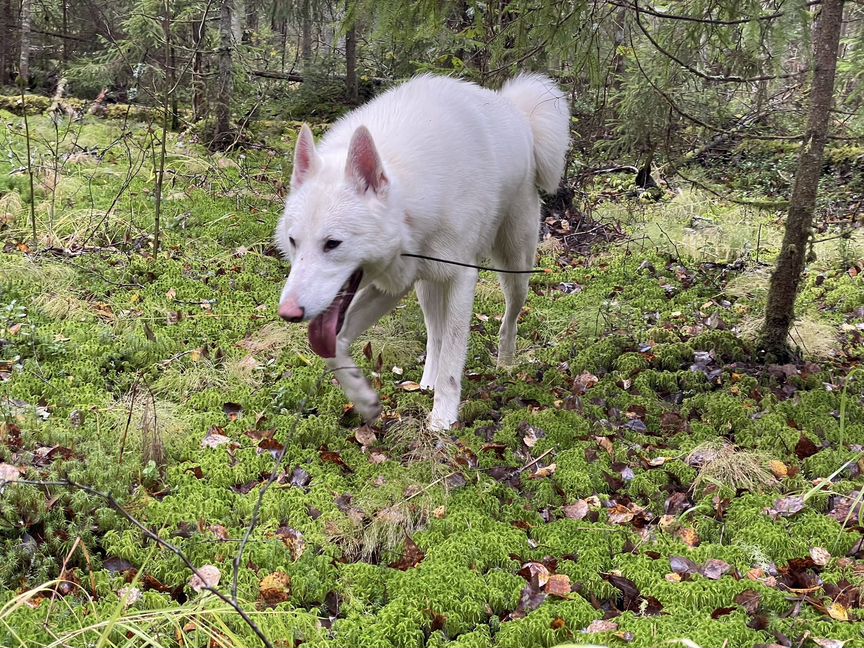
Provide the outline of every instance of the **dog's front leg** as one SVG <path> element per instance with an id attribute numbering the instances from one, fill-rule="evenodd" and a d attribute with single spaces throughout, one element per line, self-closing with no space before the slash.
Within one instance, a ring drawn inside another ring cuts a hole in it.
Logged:
<path id="1" fill-rule="evenodd" d="M 461 381 L 466 358 L 477 273 L 467 272 L 444 285 L 445 294 L 441 345 L 432 411 L 430 418 L 430 427 L 437 430 L 446 430 L 457 420 L 461 394 Z"/>
<path id="2" fill-rule="evenodd" d="M 371 285 L 357 293 L 348 312 L 337 340 L 335 357 L 326 359 L 327 366 L 332 370 L 348 399 L 353 402 L 355 409 L 367 423 L 373 422 L 381 413 L 380 399 L 350 355 L 350 345 L 357 337 L 374 324 L 386 313 L 396 306 L 405 293 L 394 295 L 387 294 Z"/>

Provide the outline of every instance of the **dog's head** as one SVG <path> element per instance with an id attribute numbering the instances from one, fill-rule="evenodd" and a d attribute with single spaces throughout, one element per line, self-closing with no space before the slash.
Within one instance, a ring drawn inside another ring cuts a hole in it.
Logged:
<path id="1" fill-rule="evenodd" d="M 394 228 L 399 216 L 392 213 L 390 183 L 370 133 L 365 126 L 358 127 L 351 138 L 346 159 L 337 159 L 329 154 L 322 156 L 317 152 L 310 129 L 304 123 L 296 143 L 291 188 L 276 234 L 276 241 L 284 256 L 291 261 L 291 269 L 280 299 L 279 314 L 286 322 L 310 321 L 309 339 L 314 351 L 324 357 L 334 357 L 336 340 L 348 308 L 366 273 L 389 262 L 398 252 L 398 237 Z"/>

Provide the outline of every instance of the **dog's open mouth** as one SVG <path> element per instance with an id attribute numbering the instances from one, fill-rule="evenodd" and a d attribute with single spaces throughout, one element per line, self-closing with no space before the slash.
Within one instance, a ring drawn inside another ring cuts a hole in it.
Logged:
<path id="1" fill-rule="evenodd" d="M 363 274 L 362 269 L 356 269 L 342 287 L 333 301 L 325 311 L 310 322 L 308 333 L 310 345 L 315 353 L 324 358 L 331 358 L 336 356 L 336 343 L 337 337 L 343 325 L 345 316 L 353 298 L 360 284 Z"/>

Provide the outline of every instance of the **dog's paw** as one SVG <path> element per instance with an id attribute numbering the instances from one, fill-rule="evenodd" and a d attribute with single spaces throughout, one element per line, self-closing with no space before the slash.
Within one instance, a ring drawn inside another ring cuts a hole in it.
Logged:
<path id="1" fill-rule="evenodd" d="M 429 429 L 436 432 L 449 430 L 456 421 L 455 417 L 449 417 L 437 415 L 434 412 L 429 415 L 428 424 Z"/>
<path id="2" fill-rule="evenodd" d="M 359 398 L 354 401 L 354 409 L 361 417 L 365 423 L 369 424 L 375 422 L 382 412 L 382 406 L 379 398 L 377 394 L 373 392 L 369 397 Z"/>
<path id="3" fill-rule="evenodd" d="M 515 363 L 513 355 L 507 356 L 501 356 L 500 353 L 497 359 L 496 365 L 498 369 L 507 370 L 512 369 Z"/>

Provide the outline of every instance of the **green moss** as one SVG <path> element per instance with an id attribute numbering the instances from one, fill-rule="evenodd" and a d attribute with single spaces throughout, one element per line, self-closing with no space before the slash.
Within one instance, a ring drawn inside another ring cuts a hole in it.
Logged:
<path id="1" fill-rule="evenodd" d="M 689 344 L 695 350 L 713 352 L 718 361 L 728 363 L 744 360 L 747 354 L 744 342 L 731 331 L 712 330 L 702 333 L 691 340 Z"/>
<path id="2" fill-rule="evenodd" d="M 609 646 L 628 646 L 649 647 L 656 646 L 661 637 L 666 637 L 691 641 L 696 645 L 706 648 L 720 648 L 724 645 L 733 645 L 748 648 L 765 643 L 771 639 L 767 633 L 753 630 L 748 627 L 749 618 L 744 613 L 734 613 L 723 616 L 716 620 L 712 619 L 709 613 L 696 614 L 684 613 L 642 617 L 628 611 L 615 619 L 619 629 L 615 634 L 611 633 L 596 635 L 595 641 L 609 642 Z M 633 638 L 629 640 L 630 633 Z"/>
<path id="3" fill-rule="evenodd" d="M 748 350 L 733 330 L 694 332 L 729 277 L 709 270 L 689 288 L 666 258 L 633 245 L 603 249 L 567 269 L 553 253 L 541 261 L 557 272 L 536 277 L 520 326 L 520 365 L 510 374 L 492 369 L 497 325 L 471 333 L 461 427 L 430 441 L 432 461 L 411 452 L 422 428 L 401 437 L 392 419 L 425 418 L 433 396 L 399 389 L 391 362 L 410 380 L 421 374 L 423 317 L 413 297 L 357 343 L 355 356 L 370 377 L 382 353 L 381 389 L 386 415 L 370 448 L 357 443 L 357 417 L 345 412 L 346 398 L 308 346 L 306 330 L 279 322 L 274 309 L 287 267 L 266 248 L 278 216 L 271 192 L 290 178 L 290 165 L 258 148 L 215 157 L 188 138 L 167 137 L 167 165 L 173 181 L 163 204 L 163 248 L 154 260 L 146 239 L 123 242 L 153 228 L 152 181 L 147 172 L 133 178 L 120 203 L 113 204 L 128 164 L 116 141 L 147 151 L 153 136 L 140 124 L 85 117 L 72 128 L 79 148 L 105 152 L 66 163 L 50 224 L 48 191 L 36 189 L 37 231 L 52 233 L 57 248 L 84 240 L 81 195 L 89 215 L 113 211 L 92 237 L 93 252 L 61 260 L 21 253 L 13 245 L 28 238 L 26 177 L 15 171 L 25 153 L 18 117 L 2 112 L 12 124 L 0 170 L 8 244 L 0 258 L 0 366 L 3 394 L 0 422 L 0 461 L 23 467 L 28 478 L 50 480 L 68 477 L 109 492 L 144 524 L 182 549 L 193 563 L 218 566 L 225 581 L 279 447 L 285 445 L 283 472 L 266 494 L 238 576 L 239 601 L 250 611 L 256 607 L 261 579 L 277 570 L 291 577 L 291 599 L 254 617 L 273 641 L 312 646 L 537 646 L 584 639 L 611 645 L 654 645 L 682 637 L 707 646 L 768 644 L 774 634 L 750 629 L 741 610 L 712 620 L 711 615 L 748 588 L 759 593 L 770 624 L 797 644 L 814 635 L 859 641 L 852 624 L 830 624 L 808 605 L 793 619 L 784 593 L 744 579 L 666 581 L 671 556 L 725 560 L 738 571 L 806 556 L 817 545 L 836 557 L 820 575 L 826 583 L 862 583 L 859 573 L 839 562 L 859 537 L 828 516 L 829 497 L 861 489 L 861 477 L 852 465 L 794 515 L 773 517 L 766 512 L 780 497 L 798 495 L 854 457 L 864 430 L 863 382 L 844 375 L 841 363 L 781 379 L 737 364 L 711 377 L 690 369 L 696 351 L 712 351 L 716 368 L 743 360 Z M 196 624 L 182 639 L 189 645 L 207 645 L 206 627 L 222 628 L 236 645 L 255 645 L 255 637 L 237 616 L 188 586 L 190 573 L 176 555 L 156 547 L 101 500 L 85 493 L 17 484 L 0 492 L 0 606 L 6 610 L 0 645 L 33 644 L 98 642 L 94 629 L 113 614 L 126 579 L 103 568 L 108 558 L 121 558 L 189 599 L 181 605 L 170 593 L 147 590 L 123 618 L 139 636 L 176 644 L 176 628 Z M 690 490 L 698 472 L 684 460 L 695 445 L 720 438 L 801 470 L 764 495 L 740 494 L 728 486 Z M 824 280 L 809 279 L 800 305 L 803 312 L 838 324 L 861 306 L 858 278 L 826 271 Z M 580 631 L 603 613 L 587 602 L 620 606 L 619 593 L 602 575 L 618 571 L 664 605 L 660 617 L 628 612 L 617 618 L 620 633 L 586 637 Z M 625 502 L 662 516 L 671 492 L 687 492 L 694 502 L 677 522 L 699 535 L 700 546 L 690 547 L 672 530 L 609 523 L 607 508 Z M 525 586 L 521 564 L 544 559 L 575 587 L 570 601 L 550 598 L 522 619 L 513 619 Z M 17 593 L 57 577 L 64 562 L 86 590 L 94 580 L 96 597 L 67 596 L 37 607 L 7 605 Z M 291 151 L 298 124 L 270 119 L 252 126 L 279 151 Z M 45 98 L 29 98 L 33 141 L 54 141 Z M 498 313 L 503 305 L 496 276 L 483 272 L 478 293 L 479 312 Z M 721 315 L 728 325 L 760 308 L 757 296 L 740 295 Z M 688 225 L 693 206 L 662 203 L 651 216 L 680 219 L 670 236 Z M 144 457 L 153 447 L 153 426 L 168 458 L 162 475 Z M 424 555 L 406 571 L 390 567 L 406 554 L 406 532 Z M 568 506 L 592 497 L 585 520 L 567 519 Z M 318 622 L 331 614 L 332 592 L 341 598 L 341 613 L 330 630 Z M 820 450 L 802 461 L 795 452 L 802 433 Z M 700 202 L 716 219 L 741 217 L 740 211 Z M 284 526 L 303 536 L 303 552 L 279 536 Z M 226 435 L 230 443 L 214 448 L 201 443 L 211 431 Z M 129 644 L 124 627 L 105 639 L 111 644 Z M 563 281 L 583 288 L 567 295 L 558 288 Z M 374 348 L 371 362 L 360 351 L 368 340 Z M 74 152 L 69 138 L 60 145 L 62 155 Z M 70 552 L 77 537 L 88 550 Z M 659 271 L 638 270 L 643 260 Z M 151 407 L 157 422 L 143 422 Z M 298 468 L 309 476 L 294 484 Z"/>
<path id="4" fill-rule="evenodd" d="M 848 276 L 843 278 L 838 286 L 827 292 L 824 298 L 827 305 L 846 313 L 850 313 L 864 305 L 864 292 L 860 278 L 851 279 Z"/>
<path id="5" fill-rule="evenodd" d="M 643 354 L 634 352 L 631 352 L 623 354 L 616 359 L 614 366 L 615 369 L 629 375 L 635 374 L 648 367 L 648 363 Z"/>
<path id="6" fill-rule="evenodd" d="M 579 352 L 571 363 L 572 369 L 578 373 L 585 371 L 596 373 L 604 373 L 611 370 L 619 356 L 628 351 L 633 345 L 629 340 L 614 337 L 600 340 Z"/>
<path id="7" fill-rule="evenodd" d="M 588 626 L 592 621 L 601 617 L 601 613 L 596 610 L 584 599 L 578 598 L 573 600 L 545 605 L 527 615 L 524 619 L 503 623 L 495 639 L 494 645 L 498 648 L 522 648 L 526 646 L 546 647 L 555 645 L 568 639 L 580 630 Z M 555 623 L 559 618 L 564 624 Z"/>
<path id="8" fill-rule="evenodd" d="M 694 355 L 692 347 L 686 343 L 674 343 L 657 345 L 653 351 L 656 357 L 655 364 L 664 370 L 673 371 L 684 368 L 693 362 Z"/>
<path id="9" fill-rule="evenodd" d="M 634 381 L 634 386 L 641 392 L 647 392 L 659 396 L 663 396 L 673 394 L 677 392 L 679 388 L 676 373 L 652 370 L 647 370 L 639 374 Z"/>
<path id="10" fill-rule="evenodd" d="M 705 425 L 714 429 L 716 433 L 723 435 L 731 433 L 737 433 L 741 430 L 745 429 L 751 424 L 751 409 L 745 401 L 731 394 L 723 392 L 713 392 L 715 393 L 697 394 L 687 401 L 682 408 L 682 415 L 692 418 L 697 418 Z"/>

